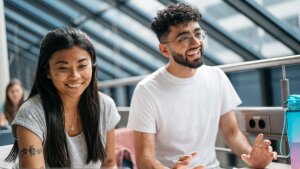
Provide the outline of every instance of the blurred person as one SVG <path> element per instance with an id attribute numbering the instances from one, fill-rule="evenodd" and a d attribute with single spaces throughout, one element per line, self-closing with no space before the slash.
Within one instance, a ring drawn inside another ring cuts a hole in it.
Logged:
<path id="1" fill-rule="evenodd" d="M 114 129 L 120 118 L 114 102 L 110 97 L 98 91 L 97 87 L 96 64 L 96 55 L 95 50 L 88 36 L 80 30 L 73 28 L 61 28 L 49 32 L 42 41 L 40 51 L 35 80 L 28 99 L 21 106 L 12 124 L 12 130 L 16 140 L 13 149 L 5 161 L 14 161 L 19 153 L 19 168 L 57 168 L 61 167 L 72 168 L 116 168 L 116 162 L 114 150 Z"/>
<path id="2" fill-rule="evenodd" d="M 235 114 L 233 109 L 242 103 L 240 99 L 229 80 L 223 71 L 216 67 L 212 67 L 203 65 L 204 61 L 203 55 L 205 31 L 200 26 L 201 14 L 197 8 L 181 3 L 176 4 L 171 4 L 165 9 L 158 11 L 157 16 L 155 17 L 151 27 L 156 34 L 160 42 L 159 47 L 160 52 L 168 59 L 168 63 L 138 83 L 132 97 L 129 116 L 128 128 L 134 129 L 135 146 L 138 168 L 147 169 L 165 169 L 166 167 L 174 169 L 199 168 L 220 168 L 219 163 L 216 157 L 215 146 L 218 130 L 220 130 L 227 145 L 251 167 L 256 168 L 265 168 L 272 160 L 277 158 L 277 153 L 273 152 L 270 140 L 263 140 L 263 135 L 259 134 L 256 138 L 255 142 L 252 147 L 246 138 L 239 128 Z M 195 151 L 196 153 L 188 154 Z"/>
<path id="3" fill-rule="evenodd" d="M 14 117 L 20 106 L 22 104 L 24 100 L 24 89 L 22 84 L 20 80 L 13 78 L 9 83 L 6 88 L 6 96 L 4 106 L 4 113 L 5 117 L 9 124 L 13 121 Z"/>

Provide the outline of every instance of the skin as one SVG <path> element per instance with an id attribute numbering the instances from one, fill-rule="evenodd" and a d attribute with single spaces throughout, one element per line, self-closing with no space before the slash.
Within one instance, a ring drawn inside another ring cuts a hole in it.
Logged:
<path id="1" fill-rule="evenodd" d="M 88 86 L 91 81 L 92 73 L 92 65 L 91 58 L 88 52 L 76 46 L 69 49 L 65 49 L 57 51 L 53 54 L 49 60 L 49 65 L 50 69 L 49 73 L 47 77 L 51 79 L 61 98 L 63 103 L 65 114 L 65 118 L 67 118 L 65 128 L 69 136 L 75 136 L 79 134 L 82 130 L 81 121 L 78 115 L 76 120 L 77 106 L 81 95 Z M 19 155 L 20 159 L 20 168 L 40 168 L 45 167 L 45 163 L 44 158 L 42 142 L 40 138 L 31 131 L 21 126 L 16 126 L 17 133 L 18 143 L 20 151 Z M 103 163 L 103 167 L 116 168 L 116 162 L 114 150 L 114 129 L 107 132 L 106 150 L 107 156 Z M 70 131 L 68 127 L 72 124 L 67 124 L 68 122 L 73 124 L 74 120 L 76 121 L 74 131 Z M 27 152 L 32 152 L 33 148 L 37 153 L 32 154 Z"/>
<path id="2" fill-rule="evenodd" d="M 167 71 L 177 77 L 182 78 L 187 78 L 192 76 L 196 73 L 196 69 L 183 65 L 174 59 L 174 54 L 186 61 L 190 63 L 196 62 L 200 62 L 204 59 L 202 55 L 204 46 L 204 41 L 196 38 L 195 34 L 200 27 L 197 22 L 191 22 L 185 25 L 181 25 L 171 26 L 169 35 L 167 37 L 166 41 L 172 43 L 162 43 L 158 46 L 162 54 L 169 59 L 169 61 L 166 67 Z M 259 133 L 252 148 L 249 143 L 239 128 L 234 111 L 230 111 L 221 116 L 219 126 L 221 132 L 227 145 L 251 167 L 258 168 L 265 168 L 272 160 L 277 158 L 276 152 L 273 152 L 269 140 L 263 140 L 263 135 Z M 155 135 L 153 134 L 139 132 L 135 131 L 134 133 L 137 164 L 139 168 L 148 169 L 165 169 L 166 167 L 161 164 L 155 157 Z M 193 153 L 189 155 L 185 155 L 178 159 L 178 162 L 171 169 L 188 169 L 191 158 L 195 157 L 196 153 Z M 188 45 L 183 45 L 178 40 L 178 38 L 183 32 L 194 36 Z M 193 169 L 205 168 L 199 164 L 199 166 Z"/>
<path id="3" fill-rule="evenodd" d="M 6 119 L 4 114 L 1 112 L 0 113 L 0 126 L 8 126 L 9 123 L 8 123 L 7 119 Z"/>

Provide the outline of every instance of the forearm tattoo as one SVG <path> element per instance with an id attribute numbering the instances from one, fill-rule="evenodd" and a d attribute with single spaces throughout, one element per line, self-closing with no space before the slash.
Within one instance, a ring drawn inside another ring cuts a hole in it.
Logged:
<path id="1" fill-rule="evenodd" d="M 32 146 L 34 145 L 30 145 L 28 149 L 27 148 L 23 148 L 20 152 L 20 156 L 22 159 L 25 155 L 29 154 L 32 158 L 32 156 L 38 155 L 42 153 L 42 149 L 37 149 L 34 147 Z"/>
<path id="2" fill-rule="evenodd" d="M 105 163 L 109 164 L 113 162 L 113 159 L 107 159 L 106 158 Z"/>

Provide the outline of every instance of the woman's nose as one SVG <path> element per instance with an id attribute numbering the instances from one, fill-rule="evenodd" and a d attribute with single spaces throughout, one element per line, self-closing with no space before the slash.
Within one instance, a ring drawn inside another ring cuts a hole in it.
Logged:
<path id="1" fill-rule="evenodd" d="M 76 69 L 72 69 L 70 77 L 73 78 L 79 78 L 80 76 L 80 72 Z"/>

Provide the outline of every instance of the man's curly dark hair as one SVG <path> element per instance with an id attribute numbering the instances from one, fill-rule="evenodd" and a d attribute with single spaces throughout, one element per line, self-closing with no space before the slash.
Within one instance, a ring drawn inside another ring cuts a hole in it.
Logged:
<path id="1" fill-rule="evenodd" d="M 172 26 L 181 24 L 185 24 L 191 22 L 199 22 L 201 19 L 201 15 L 198 9 L 189 5 L 182 3 L 178 3 L 176 4 L 172 3 L 168 5 L 166 9 L 158 11 L 157 13 L 157 17 L 154 18 L 154 20 L 151 25 L 151 29 L 155 32 L 160 42 L 162 42 L 169 32 L 169 27 Z"/>

